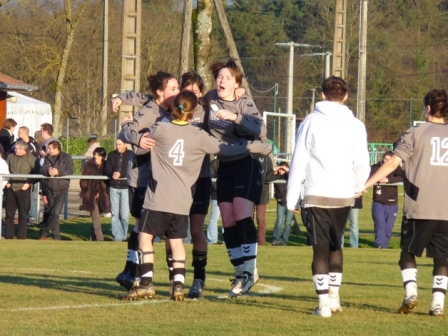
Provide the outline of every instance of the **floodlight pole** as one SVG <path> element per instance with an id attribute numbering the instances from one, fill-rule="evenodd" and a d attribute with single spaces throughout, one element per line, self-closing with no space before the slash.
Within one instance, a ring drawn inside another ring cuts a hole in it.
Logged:
<path id="1" fill-rule="evenodd" d="M 316 48 L 320 48 L 322 47 L 318 45 L 314 45 L 299 43 L 289 42 L 287 43 L 276 43 L 276 46 L 286 47 L 290 47 L 289 58 L 288 83 L 287 88 L 287 111 L 285 111 L 289 114 L 293 114 L 293 77 L 294 57 L 294 48 L 297 47 L 303 47 L 310 48 L 314 47 Z"/>

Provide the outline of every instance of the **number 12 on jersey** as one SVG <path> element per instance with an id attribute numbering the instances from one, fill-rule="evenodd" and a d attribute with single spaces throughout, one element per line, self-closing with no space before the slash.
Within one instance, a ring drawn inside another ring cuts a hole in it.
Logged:
<path id="1" fill-rule="evenodd" d="M 448 149 L 448 138 L 444 138 L 442 139 L 438 137 L 434 137 L 431 139 L 432 151 L 431 161 L 430 163 L 431 165 L 440 166 L 448 166 Z M 442 150 L 445 150 L 443 154 L 442 155 Z"/>
<path id="2" fill-rule="evenodd" d="M 182 166 L 183 160 L 185 156 L 184 147 L 184 140 L 182 139 L 178 139 L 172 147 L 169 152 L 169 157 L 174 159 L 173 164 L 175 166 Z"/>

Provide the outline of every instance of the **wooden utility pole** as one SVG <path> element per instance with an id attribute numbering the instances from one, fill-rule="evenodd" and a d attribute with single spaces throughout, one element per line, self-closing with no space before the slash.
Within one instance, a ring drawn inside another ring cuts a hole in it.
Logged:
<path id="1" fill-rule="evenodd" d="M 184 0 L 184 12 L 182 29 L 181 44 L 180 52 L 179 69 L 179 80 L 183 74 L 189 70 L 189 53 L 190 41 L 192 22 L 192 7 L 193 5 L 192 0 Z"/>
<path id="2" fill-rule="evenodd" d="M 336 0 L 335 17 L 334 42 L 333 51 L 333 75 L 344 78 L 345 74 L 345 65 L 346 33 L 346 8 L 347 0 Z"/>
<path id="3" fill-rule="evenodd" d="M 368 5 L 368 0 L 360 0 L 360 7 L 359 42 L 359 54 L 358 77 L 357 106 L 357 110 L 356 114 L 357 118 L 363 122 L 365 122 L 365 116 L 366 82 L 366 67 L 367 45 L 367 27 Z"/>
<path id="4" fill-rule="evenodd" d="M 223 5 L 221 0 L 214 0 L 215 6 L 222 29 L 223 29 L 226 40 L 227 45 L 229 49 L 230 56 L 235 59 L 238 66 L 240 67 L 244 74 L 244 72 L 234 40 L 230 28 L 224 9 Z M 242 83 L 246 90 L 247 95 L 252 98 L 251 91 L 246 79 L 244 75 L 243 80 L 243 83 Z"/>
<path id="5" fill-rule="evenodd" d="M 142 0 L 123 0 L 122 35 L 122 72 L 120 93 L 125 93 L 131 91 L 140 91 L 140 78 L 141 56 L 141 22 Z M 134 111 L 132 107 L 128 105 L 121 105 L 120 110 L 122 112 L 129 112 Z"/>

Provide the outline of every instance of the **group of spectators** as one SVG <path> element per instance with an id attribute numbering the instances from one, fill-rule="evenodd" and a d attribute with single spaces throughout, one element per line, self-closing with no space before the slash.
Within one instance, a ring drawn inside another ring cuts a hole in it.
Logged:
<path id="1" fill-rule="evenodd" d="M 82 204 L 79 208 L 90 212 L 92 219 L 92 230 L 90 236 L 90 240 L 104 240 L 101 228 L 100 215 L 112 212 L 112 231 L 115 241 L 121 241 L 126 240 L 128 227 L 129 209 L 126 181 L 119 178 L 126 177 L 130 152 L 121 140 L 117 140 L 117 149 L 108 154 L 110 159 L 106 162 L 106 150 L 100 145 L 95 135 L 88 139 L 89 148 L 85 154 L 87 160 L 84 165 L 82 175 L 105 175 L 111 178 L 110 183 L 104 180 L 92 179 L 80 181 Z M 53 135 L 53 126 L 48 123 L 42 124 L 40 130 L 36 132 L 34 137 L 29 135 L 29 128 L 25 126 L 19 127 L 17 141 L 13 135 L 18 122 L 10 118 L 5 121 L 4 126 L 0 133 L 0 174 L 21 174 L 25 175 L 40 174 L 49 177 L 59 177 L 73 174 L 74 167 L 72 158 L 69 154 L 62 152 L 62 145 Z M 17 239 L 26 239 L 28 223 L 31 218 L 32 203 L 38 201 L 38 194 L 41 193 L 44 207 L 43 220 L 40 224 L 40 233 L 39 240 L 45 240 L 51 233 L 54 240 L 61 240 L 59 217 L 68 195 L 71 180 L 58 178 L 52 179 L 20 178 L 10 178 L 3 176 L 5 218 L 4 222 L 6 239 L 13 239 L 15 235 L 15 216 L 18 211 L 17 228 Z M 37 183 L 41 181 L 41 188 L 37 191 Z"/>

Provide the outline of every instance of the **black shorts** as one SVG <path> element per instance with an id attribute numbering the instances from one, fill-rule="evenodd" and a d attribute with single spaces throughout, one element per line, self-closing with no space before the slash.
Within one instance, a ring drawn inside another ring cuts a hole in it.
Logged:
<path id="1" fill-rule="evenodd" d="M 429 220 L 409 219 L 403 218 L 401 232 L 401 242 L 400 246 L 402 250 L 420 257 L 426 247 L 427 257 L 434 258 L 448 258 L 448 221 L 436 220 Z"/>
<path id="2" fill-rule="evenodd" d="M 166 236 L 167 239 L 182 239 L 187 237 L 188 223 L 188 216 L 157 211 L 147 209 L 143 209 L 140 219 L 139 226 L 140 232 L 144 232 L 156 236 L 161 237 Z"/>
<path id="3" fill-rule="evenodd" d="M 233 198 L 238 197 L 243 198 L 251 201 L 256 204 L 259 203 L 262 190 L 262 168 L 258 160 L 254 159 L 250 156 L 247 156 L 238 160 L 227 162 L 220 161 L 219 163 L 217 185 L 217 197 L 218 203 L 225 202 L 233 203 Z"/>
<path id="4" fill-rule="evenodd" d="M 351 207 L 331 208 L 307 207 L 309 208 L 301 208 L 301 211 L 304 212 L 302 217 L 305 221 L 304 224 L 307 229 L 307 240 L 309 245 L 313 246 L 315 245 L 330 244 L 330 250 L 336 250 L 341 249 L 341 242 L 345 229 L 346 224 Z"/>
<path id="5" fill-rule="evenodd" d="M 201 215 L 205 215 L 207 214 L 210 201 L 211 193 L 211 178 L 199 178 L 196 182 L 195 191 L 193 197 L 193 202 L 190 211 L 190 215 L 200 214 Z"/>
<path id="6" fill-rule="evenodd" d="M 136 219 L 140 218 L 142 211 L 147 187 L 139 187 L 135 188 L 133 187 L 129 187 L 130 211 L 131 215 Z"/>

